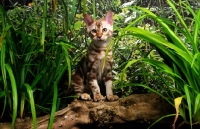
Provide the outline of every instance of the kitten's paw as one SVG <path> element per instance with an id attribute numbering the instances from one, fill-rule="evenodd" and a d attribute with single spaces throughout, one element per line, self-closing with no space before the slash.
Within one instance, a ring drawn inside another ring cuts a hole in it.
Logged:
<path id="1" fill-rule="evenodd" d="M 85 93 L 82 94 L 78 97 L 83 100 L 91 100 L 91 98 L 89 94 Z"/>
<path id="2" fill-rule="evenodd" d="M 94 97 L 94 101 L 101 101 L 105 100 L 105 96 L 104 98 L 101 94 L 96 94 Z"/>
<path id="3" fill-rule="evenodd" d="M 115 101 L 119 99 L 120 98 L 116 95 L 108 95 L 107 98 L 108 101 Z"/>

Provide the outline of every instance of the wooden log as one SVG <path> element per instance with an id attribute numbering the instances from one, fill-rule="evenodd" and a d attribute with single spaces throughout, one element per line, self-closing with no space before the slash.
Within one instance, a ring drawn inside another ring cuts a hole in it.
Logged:
<path id="1" fill-rule="evenodd" d="M 157 95 L 153 93 L 149 94 L 136 94 L 129 96 L 125 98 L 122 98 L 117 101 L 111 102 L 95 102 L 91 101 L 75 100 L 67 107 L 61 110 L 56 112 L 54 121 L 53 126 L 54 129 L 80 129 L 84 127 L 90 128 L 99 127 L 97 128 L 108 126 L 112 127 L 113 124 L 132 123 L 145 123 L 149 125 L 158 119 L 163 116 L 171 113 L 175 113 L 174 108 L 167 102 L 163 99 Z M 18 120 L 15 125 L 15 129 L 32 129 L 33 127 L 32 120 L 25 120 L 20 121 Z M 37 118 L 37 129 L 47 129 L 49 120 L 49 115 Z M 2 129 L 7 129 L 11 126 L 7 126 L 11 123 L 5 124 L 1 123 L 0 125 Z M 170 118 L 169 122 L 173 123 L 173 118 Z M 166 123 L 166 119 L 164 122 Z"/>

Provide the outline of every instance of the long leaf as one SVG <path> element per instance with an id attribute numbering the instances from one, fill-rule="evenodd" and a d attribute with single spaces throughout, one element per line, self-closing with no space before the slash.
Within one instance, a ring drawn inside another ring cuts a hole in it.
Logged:
<path id="1" fill-rule="evenodd" d="M 70 22 L 72 24 L 74 20 L 76 8 L 77 0 L 73 0 L 73 3 L 71 9 Z"/>
<path id="2" fill-rule="evenodd" d="M 122 71 L 122 73 L 120 77 L 121 86 L 122 86 L 124 77 L 125 75 L 125 73 L 128 67 L 129 67 L 135 63 L 141 60 L 132 60 L 128 62 Z"/>
<path id="3" fill-rule="evenodd" d="M 26 86 L 28 95 L 29 97 L 31 108 L 32 117 L 33 121 L 33 125 L 34 129 L 38 128 L 37 127 L 36 113 L 35 106 L 34 97 L 33 92 L 30 85 L 26 83 L 24 85 Z"/>
<path id="4" fill-rule="evenodd" d="M 188 2 L 187 4 L 181 1 L 181 5 L 182 3 L 188 10 L 193 15 L 195 24 L 194 23 L 193 36 L 193 41 L 190 40 L 191 43 L 193 48 L 194 53 L 197 53 L 198 51 L 198 43 L 199 45 L 198 41 L 198 37 L 199 33 L 198 35 L 200 24 L 200 19 L 199 21 L 200 17 L 200 8 L 197 12 L 197 13 L 196 15 L 194 11 L 189 4 Z"/>
<path id="5" fill-rule="evenodd" d="M 96 4 L 95 0 L 92 0 L 92 4 L 93 14 L 93 18 L 95 21 L 96 17 Z"/>
<path id="6" fill-rule="evenodd" d="M 71 81 L 71 75 L 72 71 L 71 68 L 71 64 L 69 56 L 68 51 L 65 44 L 64 43 L 60 43 L 65 54 L 65 58 L 68 68 L 67 66 L 68 72 L 68 89 L 70 87 Z"/>
<path id="7" fill-rule="evenodd" d="M 172 31 L 168 25 L 163 21 L 163 19 L 157 16 L 147 9 L 141 7 L 137 7 L 140 9 L 145 12 L 149 14 L 149 16 L 153 18 L 155 20 L 162 26 L 165 31 L 171 38 L 175 44 L 179 45 L 180 48 L 184 51 L 190 55 L 192 54 L 190 53 L 185 45 L 181 40 L 174 32 L 175 31 Z"/>
<path id="8" fill-rule="evenodd" d="M 7 99 L 8 99 L 10 108 L 11 110 L 12 103 L 11 105 L 11 100 L 10 95 L 8 91 L 7 83 L 6 76 L 5 61 L 5 45 L 6 41 L 3 41 L 2 45 L 1 54 L 1 69 L 3 81 L 5 93 L 6 95 L 5 94 L 4 105 L 3 110 L 1 114 L 1 118 L 3 116 L 6 106 Z"/>
<path id="9" fill-rule="evenodd" d="M 169 115 L 162 116 L 162 117 L 158 119 L 150 125 L 147 129 L 149 129 L 158 122 L 165 118 L 177 115 L 175 114 L 167 114 Z"/>
<path id="10" fill-rule="evenodd" d="M 46 32 L 45 34 L 46 30 L 47 18 L 47 0 L 44 0 L 44 5 L 43 12 L 43 16 L 42 29 L 41 42 L 42 49 L 44 52 L 44 44 L 45 38 Z"/>
<path id="11" fill-rule="evenodd" d="M 21 92 L 20 106 L 20 117 L 22 120 L 24 111 L 25 101 L 25 93 L 23 92 Z"/>
<path id="12" fill-rule="evenodd" d="M 55 81 L 53 87 L 54 85 L 54 93 L 52 107 L 50 118 L 48 126 L 48 129 L 52 129 L 53 122 L 55 113 L 56 111 L 57 105 L 58 91 L 57 84 Z"/>
<path id="13" fill-rule="evenodd" d="M 69 16 L 69 12 L 67 7 L 68 3 L 68 0 L 64 1 L 66 0 L 60 0 L 62 1 L 62 5 L 64 9 L 65 21 L 64 28 L 64 32 L 67 33 L 68 33 L 68 32 L 70 29 L 69 30 L 70 24 L 69 20 L 70 22 L 69 18 L 70 20 Z M 67 4 L 66 5 L 66 3 L 67 3 Z"/>
<path id="14" fill-rule="evenodd" d="M 191 36 L 189 30 L 183 18 L 180 14 L 176 7 L 174 5 L 171 1 L 172 0 L 167 0 L 167 3 L 171 6 L 174 11 L 176 15 L 179 19 L 185 30 L 191 39 L 193 38 Z"/>
<path id="15" fill-rule="evenodd" d="M 175 124 L 178 118 L 179 112 L 179 107 L 181 103 L 183 96 L 179 97 L 174 99 L 174 103 L 176 111 L 176 113 L 172 127 L 174 128 L 172 129 L 175 129 Z"/>
<path id="16" fill-rule="evenodd" d="M 192 112 L 191 103 L 192 105 L 191 99 L 191 95 L 189 90 L 188 85 L 184 85 L 184 89 L 186 96 L 187 103 L 188 105 L 189 117 L 191 128 L 192 129 Z"/>
<path id="17" fill-rule="evenodd" d="M 6 42 L 7 42 L 5 38 L 7 32 L 10 28 L 12 26 L 6 26 L 5 30 L 1 35 L 0 40 L 1 38 L 0 42 L 1 50 L 1 69 L 3 80 L 4 85 L 4 89 L 6 93 L 5 100 L 7 99 L 8 101 L 8 103 L 10 107 L 11 110 L 12 106 L 10 94 L 8 90 L 9 89 L 7 83 L 7 81 L 6 76 L 7 78 L 5 65 L 6 51 L 7 53 L 6 48 Z M 4 109 L 6 105 L 6 104 L 5 102 Z M 2 116 L 4 111 L 3 111 L 1 116 Z"/>
<path id="18" fill-rule="evenodd" d="M 16 82 L 15 78 L 13 74 L 13 72 L 11 68 L 8 64 L 5 64 L 5 66 L 10 78 L 12 90 L 13 105 L 13 108 L 12 119 L 11 128 L 14 129 L 15 122 L 17 115 L 18 100 L 18 95 Z"/>
<path id="19" fill-rule="evenodd" d="M 194 112 L 195 115 L 199 109 L 200 111 L 200 94 L 198 94 L 195 99 Z"/>
<path id="20" fill-rule="evenodd" d="M 191 53 L 189 54 L 185 51 L 181 49 L 173 44 L 169 42 L 159 35 L 157 34 L 152 33 L 142 29 L 133 27 L 129 27 L 128 29 L 127 27 L 127 31 L 129 31 L 134 32 L 130 34 L 130 35 L 136 36 L 150 42 L 151 43 L 153 43 L 155 45 L 170 56 L 170 58 L 172 58 L 174 62 L 178 64 L 178 65 L 180 68 L 182 64 L 179 64 L 182 62 L 180 62 L 175 58 L 177 53 L 180 57 L 182 57 L 181 59 L 186 61 L 190 64 L 192 64 L 193 61 Z M 198 74 L 198 70 L 197 72 L 196 68 L 200 67 L 197 64 L 197 62 L 194 62 L 194 65 L 195 69 L 194 69 L 193 69 L 196 74 Z M 169 52 L 171 51 L 166 48 L 169 48 L 175 51 L 174 55 L 171 55 Z"/>

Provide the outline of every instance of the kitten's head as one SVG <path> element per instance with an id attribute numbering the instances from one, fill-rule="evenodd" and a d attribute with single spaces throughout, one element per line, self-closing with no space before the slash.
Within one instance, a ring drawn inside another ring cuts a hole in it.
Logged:
<path id="1" fill-rule="evenodd" d="M 84 20 L 87 26 L 87 31 L 89 34 L 92 40 L 98 42 L 104 42 L 111 38 L 112 37 L 113 29 L 113 28 L 112 11 L 108 11 L 108 12 L 105 17 L 106 18 L 104 18 L 97 20 L 92 19 L 88 14 L 84 14 Z"/>

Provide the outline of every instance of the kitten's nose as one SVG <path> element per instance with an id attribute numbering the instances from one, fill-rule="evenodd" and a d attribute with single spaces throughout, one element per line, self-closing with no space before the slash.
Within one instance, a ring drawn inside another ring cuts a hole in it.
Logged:
<path id="1" fill-rule="evenodd" d="M 97 36 L 98 39 L 101 39 L 101 36 Z"/>

